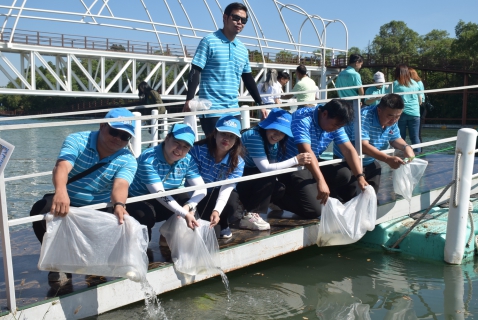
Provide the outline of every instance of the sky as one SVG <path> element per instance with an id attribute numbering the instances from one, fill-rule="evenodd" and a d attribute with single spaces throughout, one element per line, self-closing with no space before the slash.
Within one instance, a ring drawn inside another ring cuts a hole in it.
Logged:
<path id="1" fill-rule="evenodd" d="M 354 46 L 364 49 L 378 33 L 380 26 L 394 20 L 404 21 L 408 26 L 422 36 L 434 29 L 445 30 L 454 38 L 454 28 L 460 19 L 469 22 L 478 23 L 478 0 L 445 1 L 441 0 L 403 0 L 399 2 L 375 1 L 352 1 L 346 0 L 336 1 L 298 0 L 283 0 L 288 4 L 294 4 L 294 8 L 326 19 L 343 21 L 348 31 L 348 48 Z M 17 30 L 29 30 L 80 35 L 91 37 L 95 36 L 122 39 L 149 41 L 158 44 L 154 33 L 140 31 L 136 28 L 151 29 L 150 25 L 133 22 L 115 22 L 109 19 L 97 20 L 107 24 L 120 23 L 136 29 L 132 30 L 96 26 L 89 24 L 79 24 L 51 22 L 45 20 L 19 19 Z M 144 0 L 152 19 L 156 22 L 171 24 L 172 20 L 169 10 L 179 26 L 188 26 L 188 22 L 180 4 L 183 5 L 194 27 L 212 31 L 215 27 L 204 4 L 204 0 Z M 272 0 L 246 0 L 251 6 L 267 38 L 287 42 L 287 37 L 284 26 L 280 20 L 278 12 Z M 140 0 L 110 0 L 108 3 L 115 17 L 149 20 Z M 84 13 L 85 9 L 79 0 L 49 0 L 45 1 L 27 0 L 24 7 Z M 346 49 L 346 33 L 342 24 L 336 22 L 327 27 L 326 45 L 331 48 Z M 299 40 L 299 30 L 304 21 L 304 17 L 290 11 L 284 10 L 284 18 L 295 40 Z M 311 24 L 305 22 L 301 42 L 318 46 L 319 40 Z M 215 0 L 206 0 L 219 26 L 222 26 L 222 17 Z M 161 35 L 161 42 L 178 45 L 178 38 L 174 36 Z M 249 21 L 241 35 L 254 36 L 254 25 Z M 70 15 L 60 14 L 50 14 L 47 16 L 63 19 L 80 19 Z M 98 0 L 90 11 L 95 14 L 100 11 L 103 1 Z M 0 15 L 6 11 L 1 5 L 10 5 L 13 0 L 0 0 Z M 184 44 L 194 45 L 199 41 L 185 37 Z M 230 0 L 218 0 L 223 10 Z M 0 72 L 0 85 L 4 85 L 6 77 Z M 176 32 L 170 27 L 157 28 L 167 32 Z M 38 15 L 38 12 L 24 11 L 25 15 Z M 11 29 L 14 19 L 10 19 L 6 26 Z M 83 0 L 89 7 L 95 0 Z M 318 33 L 322 32 L 321 24 L 316 22 Z M 287 45 L 276 43 L 275 46 L 287 49 Z M 243 42 L 255 43 L 252 39 L 243 39 Z M 198 37 L 203 37 L 207 32 L 199 33 Z M 91 22 L 91 18 L 87 17 L 84 21 Z M 103 8 L 103 14 L 107 13 L 107 8 Z M 192 31 L 184 32 L 192 36 Z M 0 16 L 0 24 L 4 18 Z"/>

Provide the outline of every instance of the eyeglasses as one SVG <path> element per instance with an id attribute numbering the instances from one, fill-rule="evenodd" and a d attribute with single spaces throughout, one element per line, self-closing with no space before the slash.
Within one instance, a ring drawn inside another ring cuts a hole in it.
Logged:
<path id="1" fill-rule="evenodd" d="M 132 137 L 129 133 L 109 127 L 109 134 L 113 137 L 119 137 L 123 141 L 130 141 L 130 140 Z"/>
<path id="2" fill-rule="evenodd" d="M 235 14 L 232 14 L 230 15 L 233 21 L 237 22 L 241 21 L 242 24 L 246 24 L 248 20 L 248 17 L 244 18 L 240 16 Z"/>

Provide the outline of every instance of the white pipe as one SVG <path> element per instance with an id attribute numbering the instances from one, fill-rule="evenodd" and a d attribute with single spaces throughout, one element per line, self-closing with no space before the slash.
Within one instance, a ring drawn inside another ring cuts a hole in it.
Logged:
<path id="1" fill-rule="evenodd" d="M 448 218 L 444 256 L 445 262 L 452 264 L 461 264 L 465 251 L 465 246 L 467 234 L 468 210 L 468 206 L 471 189 L 471 177 L 473 172 L 474 158 L 474 153 L 477 136 L 476 130 L 466 128 L 458 131 L 456 147 L 456 155 L 461 153 L 461 157 L 456 156 L 454 169 L 453 174 L 453 180 L 456 175 L 456 182 L 452 189 L 453 194 L 457 188 L 457 204 L 451 197 Z M 458 166 L 458 174 L 456 172 Z"/>
<path id="2" fill-rule="evenodd" d="M 241 110 L 241 123 L 242 129 L 249 128 L 250 128 L 250 111 L 248 110 Z M 242 108 L 248 108 L 248 106 L 242 106 Z"/>
<path id="3" fill-rule="evenodd" d="M 190 126 L 193 130 L 195 134 L 195 141 L 198 141 L 198 134 L 197 121 L 196 116 L 192 115 L 190 116 L 185 116 L 184 119 L 184 123 Z"/>
<path id="4" fill-rule="evenodd" d="M 133 154 L 136 158 L 140 156 L 141 152 L 141 145 L 142 135 L 141 124 L 141 120 L 132 120 L 136 122 L 135 127 L 135 135 L 136 136 L 131 139 L 132 152 Z M 136 116 L 140 117 L 142 113 L 138 112 L 133 112 L 133 115 Z"/>
<path id="5" fill-rule="evenodd" d="M 150 120 L 152 125 L 151 130 L 151 140 L 153 141 L 152 144 L 153 147 L 158 145 L 158 141 L 157 143 L 158 137 L 158 125 L 157 127 L 158 122 L 158 118 L 154 118 Z M 157 109 L 153 109 L 150 114 L 154 116 L 159 114 Z"/>
<path id="6" fill-rule="evenodd" d="M 162 125 L 163 129 L 160 134 L 161 139 L 164 140 L 166 138 L 167 134 L 169 131 L 168 118 L 166 117 L 163 118 L 163 123 Z M 168 112 L 166 109 L 165 114 L 169 113 Z"/>

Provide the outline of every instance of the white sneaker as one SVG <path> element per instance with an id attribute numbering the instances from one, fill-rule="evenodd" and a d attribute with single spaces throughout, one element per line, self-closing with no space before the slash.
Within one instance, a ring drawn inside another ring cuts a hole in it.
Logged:
<path id="1" fill-rule="evenodd" d="M 269 230 L 270 228 L 270 224 L 265 221 L 256 213 L 248 213 L 240 220 L 240 224 L 239 227 L 243 229 L 258 230 Z"/>

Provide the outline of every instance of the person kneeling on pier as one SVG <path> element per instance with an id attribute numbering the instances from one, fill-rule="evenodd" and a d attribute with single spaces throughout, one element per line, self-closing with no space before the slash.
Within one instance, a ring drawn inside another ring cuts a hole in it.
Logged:
<path id="1" fill-rule="evenodd" d="M 360 159 L 342 127 L 353 120 L 353 108 L 350 102 L 340 99 L 333 99 L 323 106 L 319 105 L 314 108 L 305 108 L 297 110 L 292 116 L 291 128 L 293 136 L 287 143 L 287 158 L 292 157 L 300 153 L 308 153 L 312 155 L 311 164 L 305 164 L 306 170 L 302 170 L 288 174 L 283 174 L 278 176 L 279 181 L 285 185 L 286 189 L 283 197 L 275 204 L 304 218 L 313 219 L 320 216 L 322 208 L 321 204 L 325 204 L 330 196 L 338 199 L 342 202 L 347 202 L 357 194 L 357 183 L 362 191 L 368 185 L 360 168 Z M 346 159 L 346 163 L 334 164 L 319 168 L 320 155 L 324 152 L 333 140 L 339 146 Z"/>
<path id="2" fill-rule="evenodd" d="M 411 158 L 415 157 L 412 147 L 407 144 L 401 137 L 399 128 L 397 123 L 404 109 L 404 104 L 400 95 L 394 94 L 388 94 L 382 97 L 378 105 L 366 107 L 361 109 L 361 113 L 362 149 L 363 153 L 369 156 L 363 159 L 363 171 L 366 180 L 374 189 L 376 194 L 378 194 L 381 174 L 381 165 L 377 160 L 382 161 L 389 165 L 392 169 L 396 169 L 405 163 L 400 157 L 389 155 L 381 151 L 388 149 L 390 145 L 396 149 L 402 150 L 406 158 Z M 345 127 L 345 131 L 350 140 L 354 143 L 355 137 L 354 124 L 351 123 Z M 344 158 L 338 147 L 334 146 L 334 157 L 339 158 Z"/>
<path id="3" fill-rule="evenodd" d="M 118 218 L 120 224 L 122 224 L 124 215 L 129 214 L 142 224 L 151 228 L 154 224 L 154 212 L 150 207 L 134 203 L 125 205 L 128 193 L 128 187 L 132 182 L 137 169 L 137 163 L 135 158 L 129 150 L 125 148 L 134 133 L 135 124 L 132 120 L 123 121 L 118 118 L 135 117 L 131 112 L 123 108 L 117 108 L 109 111 L 105 117 L 112 120 L 107 123 L 101 123 L 99 131 L 90 131 L 71 134 L 64 141 L 53 171 L 52 179 L 55 190 L 55 194 L 48 194 L 34 204 L 30 212 L 31 216 L 48 213 L 63 217 L 68 214 L 70 206 L 78 207 L 108 202 L 112 202 L 112 208 L 102 209 L 115 214 Z M 63 285 L 71 279 L 71 275 L 60 272 L 50 272 L 48 276 L 49 282 L 58 282 Z M 46 221 L 33 222 L 33 228 L 36 236 L 41 243 L 46 230 Z"/>
<path id="4" fill-rule="evenodd" d="M 189 186 L 199 186 L 205 184 L 199 173 L 197 163 L 189 153 L 195 139 L 195 134 L 192 128 L 186 124 L 178 123 L 173 125 L 170 131 L 163 142 L 157 146 L 144 150 L 138 159 L 138 169 L 133 182 L 129 190 L 129 196 L 133 197 L 150 194 L 158 194 L 157 198 L 142 202 L 148 204 L 154 207 L 156 222 L 168 220 L 174 214 L 185 219 L 188 227 L 194 229 L 198 224 L 195 218 L 194 213 L 197 203 L 203 199 L 206 193 L 204 189 L 194 191 L 192 195 L 188 193 L 183 193 L 170 196 L 161 196 L 161 193 L 170 190 L 180 188 L 183 184 L 184 179 Z M 160 237 L 160 245 L 168 245 L 165 241 L 164 237 Z"/>
<path id="5" fill-rule="evenodd" d="M 244 169 L 244 161 L 242 157 L 244 151 L 240 137 L 241 123 L 234 116 L 228 115 L 224 115 L 218 119 L 213 132 L 209 134 L 206 138 L 195 143 L 190 153 L 197 163 L 199 168 L 200 173 L 206 183 L 209 183 L 242 177 Z M 236 184 L 232 183 L 208 189 L 206 198 L 201 201 L 197 207 L 197 213 L 199 217 L 205 220 L 209 219 L 211 222 L 210 226 L 213 227 L 219 223 L 220 231 L 216 232 L 220 238 L 228 238 L 232 237 L 232 233 L 229 227 L 228 218 L 233 215 L 237 208 L 239 196 L 234 188 Z"/>
<path id="6" fill-rule="evenodd" d="M 292 115 L 288 112 L 279 108 L 273 108 L 266 119 L 260 122 L 258 126 L 243 130 L 241 139 L 246 149 L 244 176 L 288 168 L 292 166 L 310 164 L 312 156 L 308 153 L 302 153 L 287 159 L 286 156 L 286 145 L 288 138 L 293 136 L 290 127 L 292 119 Z M 270 230 L 270 224 L 263 220 L 258 213 L 266 213 L 270 203 L 281 197 L 284 189 L 283 184 L 277 181 L 277 176 L 269 176 L 267 177 L 241 182 L 237 184 L 237 190 L 246 213 L 240 221 L 240 228 L 255 230 Z"/>

